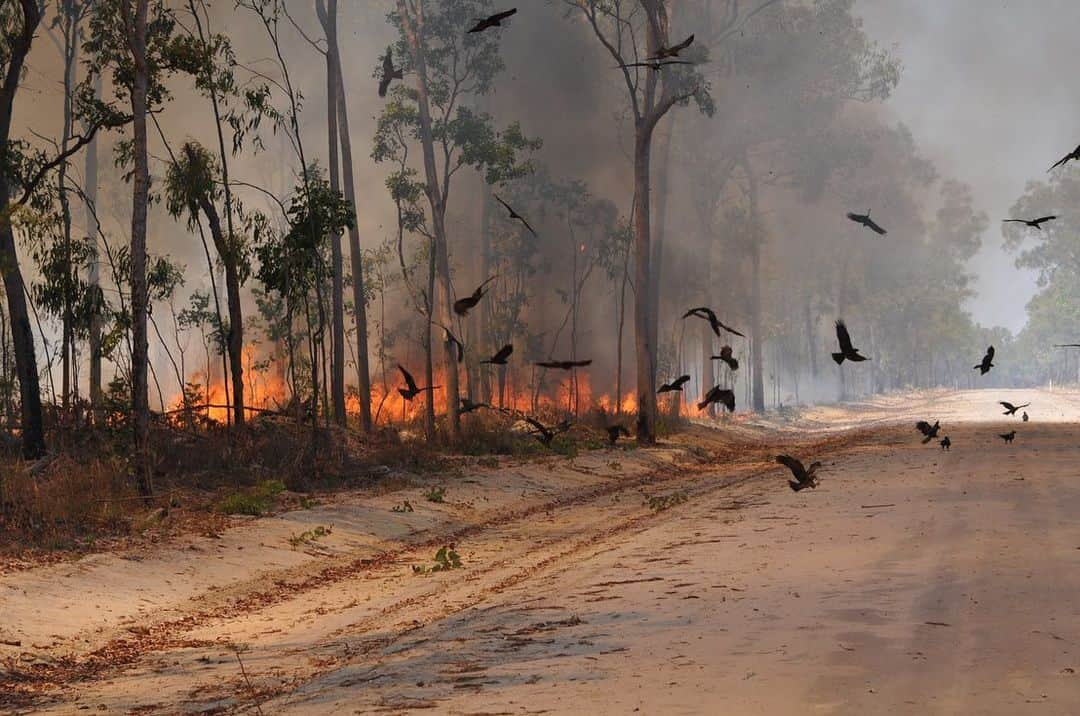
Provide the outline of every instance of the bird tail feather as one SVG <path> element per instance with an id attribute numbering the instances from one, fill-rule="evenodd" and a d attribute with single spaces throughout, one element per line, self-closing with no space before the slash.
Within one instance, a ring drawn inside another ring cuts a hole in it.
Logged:
<path id="1" fill-rule="evenodd" d="M 842 353 L 832 353 L 831 355 L 833 360 L 839 365 L 843 363 L 845 359 L 845 355 Z"/>

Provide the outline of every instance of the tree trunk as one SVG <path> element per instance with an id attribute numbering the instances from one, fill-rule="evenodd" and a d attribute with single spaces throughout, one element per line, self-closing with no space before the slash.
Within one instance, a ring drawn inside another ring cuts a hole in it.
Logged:
<path id="1" fill-rule="evenodd" d="M 656 429 L 657 407 L 655 388 L 655 367 L 653 363 L 653 348 L 650 342 L 650 302 L 649 291 L 651 254 L 650 239 L 650 171 L 651 127 L 639 125 L 635 131 L 634 170 L 635 200 L 634 204 L 635 308 L 634 323 L 635 331 L 636 385 L 638 400 L 637 441 L 644 446 L 656 443 Z"/>
<path id="2" fill-rule="evenodd" d="M 363 432 L 370 432 L 372 426 L 371 411 L 371 391 L 368 346 L 368 331 L 363 269 L 363 260 L 358 226 L 355 220 L 349 231 L 349 238 L 356 337 L 357 389 L 358 393 L 360 427 Z M 353 165 L 346 96 L 337 40 L 335 19 L 332 32 L 328 37 L 328 52 L 333 58 L 337 91 L 338 128 L 341 146 L 342 178 L 345 197 L 355 213 L 356 207 Z M 336 18 L 336 0 L 328 0 Z"/>
<path id="3" fill-rule="evenodd" d="M 134 70 L 131 97 L 134 137 L 134 157 L 132 231 L 130 250 L 131 274 L 132 336 L 132 405 L 134 416 L 136 478 L 139 494 L 148 498 L 152 493 L 150 478 L 150 453 L 148 383 L 148 335 L 147 331 L 148 293 L 146 270 L 146 245 L 149 186 L 147 135 L 147 97 L 149 74 L 146 51 L 148 0 L 136 0 L 134 20 L 130 40 Z"/>
<path id="4" fill-rule="evenodd" d="M 710 324 L 704 321 L 700 321 L 699 329 L 701 333 L 702 389 L 703 393 L 717 384 L 714 362 L 711 357 L 714 337 Z M 707 406 L 706 410 L 709 417 L 716 418 L 716 403 L 712 403 Z"/>
<path id="5" fill-rule="evenodd" d="M 649 318 L 650 332 L 649 339 L 652 350 L 652 362 L 654 367 L 658 365 L 660 297 L 661 291 L 660 287 L 663 265 L 663 247 L 667 220 L 668 191 L 673 137 L 675 118 L 673 115 L 669 121 L 669 130 L 661 151 L 657 177 L 656 220 L 651 235 L 651 258 L 649 292 Z"/>
<path id="6" fill-rule="evenodd" d="M 91 238 L 95 249 L 88 271 L 88 283 L 92 291 L 100 284 L 100 273 L 98 253 L 100 249 L 98 244 L 100 230 L 97 220 L 96 210 L 98 186 L 98 142 L 96 138 L 87 145 L 84 168 L 84 191 L 87 203 L 86 218 L 86 230 Z M 102 383 L 102 318 L 100 310 L 94 310 L 89 327 L 89 395 L 95 423 L 100 421 L 103 398 Z M 101 74 L 97 74 L 94 83 L 94 97 L 100 99 L 102 86 Z"/>
<path id="7" fill-rule="evenodd" d="M 449 327 L 453 325 L 452 303 L 453 297 L 449 267 L 449 254 L 445 222 L 445 202 L 439 182 L 434 149 L 434 141 L 428 96 L 426 61 L 423 49 L 424 18 L 421 4 L 415 17 L 407 8 L 403 0 L 398 0 L 398 5 L 417 76 L 417 101 L 426 180 L 425 190 L 431 209 L 435 245 L 434 249 L 438 274 L 439 295 L 437 316 L 442 325 Z M 446 400 L 449 422 L 449 438 L 455 443 L 460 437 L 460 427 L 458 373 L 454 346 L 448 341 L 444 341 L 444 364 L 446 368 Z"/>
<path id="8" fill-rule="evenodd" d="M 340 234 L 335 233 L 330 236 L 332 264 L 331 312 L 332 354 L 330 368 L 330 384 L 333 419 L 336 424 L 344 426 L 346 422 L 344 371 L 344 309 L 343 286 L 343 260 Z M 339 156 L 338 149 L 339 139 L 337 103 L 340 99 L 338 89 L 336 61 L 334 55 L 328 51 L 326 57 L 328 144 L 328 167 L 331 192 L 339 193 Z M 336 36 L 336 0 L 329 0 L 324 26 L 327 37 Z"/>
<path id="9" fill-rule="evenodd" d="M 760 272 L 761 246 L 763 240 L 759 228 L 758 205 L 758 190 L 756 177 L 749 161 L 744 158 L 744 167 L 748 178 L 749 190 L 749 211 L 751 255 L 751 375 L 753 383 L 752 388 L 752 407 L 755 412 L 763 412 L 765 407 L 763 365 L 762 304 Z"/>

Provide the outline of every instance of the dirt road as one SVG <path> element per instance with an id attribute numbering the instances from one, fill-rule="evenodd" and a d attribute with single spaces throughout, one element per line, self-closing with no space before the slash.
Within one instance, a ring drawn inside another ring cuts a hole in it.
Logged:
<path id="1" fill-rule="evenodd" d="M 860 406 L 826 419 L 849 425 L 896 419 L 905 424 L 847 436 L 824 435 L 796 451 L 826 461 L 820 489 L 794 494 L 785 487 L 782 474 L 759 458 L 706 469 L 624 479 L 584 496 L 462 530 L 455 544 L 464 566 L 431 575 L 413 575 L 412 565 L 432 565 L 429 545 L 356 568 L 317 572 L 326 583 L 287 584 L 278 595 L 238 587 L 206 609 L 189 611 L 163 627 L 148 616 L 146 640 L 122 669 L 84 668 L 86 655 L 55 664 L 80 679 L 63 688 L 50 687 L 29 712 L 72 713 L 85 709 L 112 712 L 378 713 L 911 714 L 1077 714 L 1080 705 L 1080 477 L 1077 470 L 1080 400 L 1076 395 L 1038 394 L 1035 406 L 1055 419 L 1028 423 L 943 422 L 954 444 L 951 453 L 918 443 L 909 419 L 926 404 Z M 991 395 L 968 392 L 944 400 L 950 421 L 986 413 Z M 1008 425 L 1019 430 L 1011 447 L 996 437 Z"/>

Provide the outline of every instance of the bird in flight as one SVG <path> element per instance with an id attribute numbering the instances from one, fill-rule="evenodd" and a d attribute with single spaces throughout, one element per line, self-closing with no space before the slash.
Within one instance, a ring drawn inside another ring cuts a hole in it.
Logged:
<path id="1" fill-rule="evenodd" d="M 1022 223 L 1029 227 L 1042 230 L 1041 224 L 1054 220 L 1058 218 L 1056 215 L 1048 215 L 1029 220 L 1023 219 L 1009 219 L 1003 220 L 1003 223 Z"/>
<path id="2" fill-rule="evenodd" d="M 508 211 L 510 219 L 519 220 L 534 236 L 538 236 L 535 231 L 524 217 L 519 214 L 498 196 L 493 194 L 493 197 Z"/>
<path id="3" fill-rule="evenodd" d="M 578 367 L 585 367 L 591 364 L 593 360 L 574 360 L 548 361 L 536 362 L 535 365 L 546 368 L 565 370 L 571 370 Z"/>
<path id="4" fill-rule="evenodd" d="M 432 321 L 433 324 L 438 326 L 444 330 L 444 336 L 445 342 L 455 347 L 457 354 L 458 363 L 462 363 L 464 359 L 464 345 L 453 333 L 449 328 L 436 321 Z"/>
<path id="5" fill-rule="evenodd" d="M 481 408 L 490 408 L 491 406 L 483 402 L 475 403 L 467 397 L 464 396 L 460 398 L 460 405 L 459 414 L 466 414 L 477 410 Z"/>
<path id="6" fill-rule="evenodd" d="M 1014 439 L 1016 434 L 1016 430 L 1013 430 L 1008 433 L 1003 434 L 999 434 L 999 437 L 1003 439 L 1006 444 L 1010 444 Z"/>
<path id="7" fill-rule="evenodd" d="M 418 387 L 412 375 L 404 367 L 399 364 L 398 367 L 406 383 L 406 388 L 398 388 L 398 391 L 406 401 L 411 401 L 420 393 L 424 391 L 437 389 L 442 386 L 434 386 L 423 388 Z"/>
<path id="8" fill-rule="evenodd" d="M 980 371 L 981 376 L 987 374 L 993 366 L 992 360 L 995 354 L 995 350 L 992 345 L 987 348 L 986 353 L 982 359 L 981 363 L 972 368 Z"/>
<path id="9" fill-rule="evenodd" d="M 453 305 L 453 309 L 456 314 L 463 317 L 473 308 L 477 305 L 486 292 L 484 287 L 496 277 L 494 275 L 486 280 L 469 296 L 457 300 Z"/>
<path id="10" fill-rule="evenodd" d="M 690 375 L 681 375 L 670 382 L 662 384 L 656 393 L 677 392 L 675 391 L 681 392 L 684 386 L 690 379 Z"/>
<path id="11" fill-rule="evenodd" d="M 999 404 L 1005 408 L 1003 415 L 1015 415 L 1017 411 L 1030 405 L 1030 403 L 1025 404 L 1016 406 L 1006 401 L 999 401 Z"/>
<path id="12" fill-rule="evenodd" d="M 737 359 L 733 357 L 733 352 L 730 345 L 724 345 L 721 349 L 720 355 L 711 356 L 711 359 L 716 360 L 720 360 L 727 364 L 731 371 L 737 371 L 739 367 L 739 363 Z"/>
<path id="13" fill-rule="evenodd" d="M 707 406 L 713 403 L 720 403 L 724 405 L 730 413 L 735 411 L 735 394 L 733 390 L 729 389 L 724 389 L 717 385 L 710 389 L 703 398 L 697 405 L 698 410 L 702 410 Z"/>
<path id="14" fill-rule="evenodd" d="M 658 71 L 665 67 L 673 65 L 692 65 L 692 62 L 679 60 L 669 60 L 667 61 L 644 61 L 631 63 L 627 63 L 618 65 L 619 68 L 641 67 L 645 67 L 654 71 Z"/>
<path id="15" fill-rule="evenodd" d="M 949 451 L 951 446 L 951 441 L 948 436 L 945 436 L 939 443 L 943 451 Z"/>
<path id="16" fill-rule="evenodd" d="M 1055 344 L 1054 347 L 1058 348 L 1075 347 L 1080 348 L 1080 344 Z"/>
<path id="17" fill-rule="evenodd" d="M 610 445 L 614 446 L 620 436 L 630 437 L 631 435 L 628 429 L 624 426 L 620 424 L 615 424 L 605 428 L 608 435 Z"/>
<path id="18" fill-rule="evenodd" d="M 888 232 L 870 218 L 870 209 L 864 214 L 859 214 L 851 212 L 847 212 L 847 218 L 870 229 L 880 235 L 884 235 Z"/>
<path id="19" fill-rule="evenodd" d="M 681 51 L 689 47 L 694 42 L 695 36 L 692 34 L 681 43 L 668 47 L 662 47 L 657 50 L 654 56 L 646 58 L 649 61 L 658 61 L 670 58 L 674 58 L 679 56 Z"/>
<path id="20" fill-rule="evenodd" d="M 731 327 L 726 325 L 719 320 L 713 310 L 707 307 L 699 307 L 688 309 L 682 316 L 683 319 L 694 316 L 708 321 L 712 329 L 717 336 L 721 335 L 721 329 L 730 333 L 742 337 L 746 337 L 742 333 Z"/>
<path id="21" fill-rule="evenodd" d="M 533 428 L 532 433 L 544 446 L 549 447 L 553 439 L 558 435 L 569 430 L 571 424 L 567 419 L 557 425 L 549 427 L 544 425 L 537 420 L 527 416 L 523 419 Z"/>
<path id="22" fill-rule="evenodd" d="M 849 334 L 845 324 L 842 320 L 836 320 L 836 331 L 839 344 L 839 352 L 835 352 L 830 355 L 839 366 L 846 360 L 857 362 L 865 361 L 869 359 L 859 354 L 858 349 L 854 348 Z"/>
<path id="23" fill-rule="evenodd" d="M 937 438 L 940 427 L 939 421 L 936 421 L 932 426 L 926 421 L 919 421 L 916 425 L 916 429 L 923 434 L 924 438 L 921 444 L 927 444 L 933 439 Z"/>
<path id="24" fill-rule="evenodd" d="M 485 31 L 485 30 L 502 26 L 502 21 L 512 16 L 517 13 L 517 9 L 514 8 L 509 10 L 497 13 L 486 18 L 479 19 L 473 27 L 466 32 L 471 33 L 477 33 Z"/>
<path id="25" fill-rule="evenodd" d="M 814 462 L 807 468 L 797 459 L 787 455 L 778 455 L 775 459 L 777 463 L 786 466 L 792 473 L 795 479 L 787 481 L 793 491 L 797 492 L 807 488 L 816 488 L 819 483 L 815 474 L 817 470 L 821 466 L 821 462 Z"/>
<path id="26" fill-rule="evenodd" d="M 388 46 L 387 51 L 383 58 L 382 73 L 378 89 L 378 93 L 380 97 L 385 97 L 390 84 L 395 79 L 403 80 L 403 70 L 400 68 L 395 68 L 393 64 L 392 53 L 392 47 Z"/>
<path id="27" fill-rule="evenodd" d="M 1080 144 L 1074 150 L 1059 160 L 1048 169 L 1048 172 L 1056 168 L 1065 164 L 1071 160 L 1080 160 Z"/>
<path id="28" fill-rule="evenodd" d="M 506 365 L 509 357 L 513 351 L 513 344 L 505 344 L 491 358 L 479 362 L 482 364 Z"/>

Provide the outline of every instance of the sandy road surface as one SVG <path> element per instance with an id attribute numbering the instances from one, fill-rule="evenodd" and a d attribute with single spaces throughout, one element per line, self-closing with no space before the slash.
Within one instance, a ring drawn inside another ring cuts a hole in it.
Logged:
<path id="1" fill-rule="evenodd" d="M 259 601 L 239 593 L 234 607 L 175 630 L 158 648 L 141 653 L 123 671 L 101 671 L 33 706 L 42 712 L 244 712 L 283 713 L 517 713 L 944 714 L 1080 714 L 1080 506 L 1080 424 L 1080 400 L 1069 394 L 1002 395 L 1006 399 L 1030 397 L 1057 421 L 1019 424 L 1017 442 L 1009 448 L 996 438 L 999 423 L 948 422 L 985 414 L 991 395 L 971 392 L 939 401 L 943 422 L 955 445 L 951 453 L 918 444 L 910 427 L 878 429 L 857 439 L 821 437 L 812 449 L 827 461 L 821 489 L 796 495 L 784 488 L 780 472 L 750 460 L 723 470 L 666 475 L 654 485 L 635 484 L 475 530 L 457 542 L 466 566 L 446 574 L 415 576 L 409 563 L 431 562 L 420 553 L 338 576 L 284 599 Z M 928 403 L 905 401 L 906 409 L 886 401 L 827 418 L 850 425 L 893 418 L 907 422 Z M 687 498 L 657 513 L 643 504 L 643 493 Z"/>

